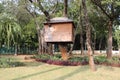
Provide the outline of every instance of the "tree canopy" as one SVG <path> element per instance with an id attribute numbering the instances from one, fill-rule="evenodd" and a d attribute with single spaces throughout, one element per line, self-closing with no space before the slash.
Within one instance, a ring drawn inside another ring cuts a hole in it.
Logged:
<path id="1" fill-rule="evenodd" d="M 50 19 L 55 17 L 59 17 L 63 16 L 64 8 L 64 0 L 6 0 L 0 2 L 0 37 L 1 35 L 0 42 L 0 46 L 5 45 L 9 47 L 10 46 L 16 45 L 23 46 L 23 44 L 33 47 L 35 46 L 37 48 L 39 44 L 39 35 L 38 35 L 43 29 L 43 22 L 45 22 L 45 20 Z M 109 33 L 111 33 L 109 30 L 109 21 L 113 20 L 111 29 L 112 33 L 118 34 L 117 33 L 114 27 L 120 25 L 120 1 L 118 0 L 87 0 L 86 3 L 88 14 L 88 18 L 90 22 L 91 28 L 91 44 L 94 49 L 101 49 L 103 50 L 108 49 L 107 46 L 112 46 L 114 47 L 112 44 L 116 43 L 116 38 L 112 34 L 113 39 L 112 43 L 109 45 L 106 43 L 110 43 L 106 40 L 108 39 L 110 41 L 110 35 L 108 38 Z M 76 32 L 79 36 L 80 35 L 82 31 L 83 44 L 84 50 L 85 48 L 86 44 L 86 40 L 85 33 L 86 35 L 85 23 L 86 25 L 84 18 L 83 8 L 80 0 L 68 0 L 68 7 L 67 11 L 68 11 L 67 15 L 68 18 L 73 19 L 74 22 L 76 27 Z M 115 45 L 115 50 L 116 48 L 117 50 L 116 46 L 118 46 L 119 45 Z M 81 49 L 81 46 L 80 48 L 77 49 Z M 117 29 L 118 31 L 120 30 L 118 29 Z M 111 48 L 112 47 L 108 48 L 111 49 Z M 117 36 L 119 35 L 114 35 Z M 76 39 L 79 40 L 81 39 Z M 82 41 L 77 41 L 80 42 Z"/>

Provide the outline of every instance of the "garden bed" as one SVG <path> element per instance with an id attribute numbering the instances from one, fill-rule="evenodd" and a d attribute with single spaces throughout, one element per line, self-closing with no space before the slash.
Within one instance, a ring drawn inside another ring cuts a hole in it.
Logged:
<path id="1" fill-rule="evenodd" d="M 90 64 L 87 62 L 78 62 L 68 61 L 54 60 L 48 60 L 36 59 L 36 61 L 45 63 L 55 65 L 68 66 L 79 66 L 80 65 L 81 66 Z M 97 65 L 112 66 L 113 67 L 120 67 L 120 63 L 109 63 L 105 62 L 103 63 L 94 63 Z"/>
<path id="2" fill-rule="evenodd" d="M 74 66 L 83 65 L 87 65 L 89 63 L 87 62 L 79 62 L 67 61 L 55 60 L 48 60 L 36 59 L 36 61 L 45 63 L 50 64 L 56 65 L 67 66 Z"/>
<path id="3" fill-rule="evenodd" d="M 52 56 L 46 55 L 48 56 L 44 55 L 40 55 L 42 56 L 36 56 L 38 57 L 34 59 L 36 59 L 36 61 L 45 63 L 54 65 L 69 66 L 77 66 L 81 65 L 79 66 L 88 65 L 89 64 L 89 60 L 87 56 L 83 57 L 75 57 L 71 58 L 66 61 L 64 61 L 59 57 L 61 56 L 56 55 L 58 56 Z M 94 61 L 96 65 L 113 66 L 111 67 L 120 67 L 120 58 L 118 57 L 114 57 L 110 60 L 107 60 L 105 56 L 96 56 L 95 58 L 94 56 Z"/>

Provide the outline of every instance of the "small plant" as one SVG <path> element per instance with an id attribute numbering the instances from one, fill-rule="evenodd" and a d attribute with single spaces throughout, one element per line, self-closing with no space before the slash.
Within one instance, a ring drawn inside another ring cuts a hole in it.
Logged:
<path id="1" fill-rule="evenodd" d="M 50 60 L 62 60 L 61 57 L 59 57 L 55 55 L 56 56 L 50 56 Z"/>
<path id="2" fill-rule="evenodd" d="M 108 62 L 106 57 L 104 56 L 95 56 L 94 60 L 96 64 L 100 64 Z"/>
<path id="3" fill-rule="evenodd" d="M 38 55 L 35 55 L 35 59 L 50 59 L 50 56 L 46 54 L 42 54 Z"/>
<path id="4" fill-rule="evenodd" d="M 57 54 L 58 55 L 54 55 L 52 56 L 48 54 L 42 54 L 34 56 L 35 58 L 35 59 L 48 60 L 61 60 L 61 56 Z"/>
<path id="5" fill-rule="evenodd" d="M 83 56 L 85 57 L 74 57 L 69 59 L 70 61 L 77 62 L 88 62 L 89 60 L 87 56 Z"/>
<path id="6" fill-rule="evenodd" d="M 116 56 L 115 56 L 113 57 L 112 58 L 112 62 L 115 63 L 120 63 L 120 58 Z"/>

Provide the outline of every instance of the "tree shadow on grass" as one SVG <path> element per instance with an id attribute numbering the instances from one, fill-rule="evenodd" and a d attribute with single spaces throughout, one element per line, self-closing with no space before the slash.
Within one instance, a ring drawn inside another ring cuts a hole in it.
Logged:
<path id="1" fill-rule="evenodd" d="M 55 68 L 48 70 L 40 72 L 39 72 L 32 74 L 31 74 L 17 78 L 11 80 L 19 80 L 24 79 L 29 77 L 38 75 L 48 72 L 60 69 L 65 68 L 63 67 L 59 67 Z"/>
<path id="2" fill-rule="evenodd" d="M 57 78 L 53 80 L 63 80 L 67 79 L 67 78 L 77 74 L 80 72 L 86 71 L 90 68 L 87 66 L 84 66 L 80 67 L 72 72 L 65 75 Z"/>

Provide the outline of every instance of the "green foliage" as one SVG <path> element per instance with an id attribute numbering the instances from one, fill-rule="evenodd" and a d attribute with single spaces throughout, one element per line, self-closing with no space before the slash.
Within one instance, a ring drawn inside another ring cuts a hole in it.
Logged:
<path id="1" fill-rule="evenodd" d="M 49 59 L 50 59 L 50 55 L 46 54 L 39 54 L 41 55 L 36 55 L 35 58 L 38 59 L 46 59 L 44 60 Z"/>
<path id="2" fill-rule="evenodd" d="M 116 63 L 120 63 L 120 58 L 118 57 L 112 57 L 112 59 L 110 60 L 105 57 L 107 56 L 101 56 L 103 55 L 99 56 L 95 56 L 94 59 L 95 63 L 98 64 L 105 64 L 103 63 L 109 64 Z M 55 54 L 54 56 L 46 54 L 40 54 L 42 55 L 38 55 L 34 56 L 34 58 L 40 60 L 38 59 L 43 60 L 62 60 L 61 57 L 61 55 L 59 54 Z M 82 56 L 80 57 L 72 57 L 67 60 L 73 62 L 87 63 L 89 62 L 89 60 L 88 56 Z"/>
<path id="3" fill-rule="evenodd" d="M 120 32 L 119 28 L 115 30 L 114 35 L 113 37 L 115 37 L 113 38 L 117 40 L 118 47 L 120 48 Z"/>
<path id="4" fill-rule="evenodd" d="M 82 57 L 73 57 L 69 59 L 70 61 L 75 62 L 89 62 L 89 58 L 86 56 Z"/>
<path id="5" fill-rule="evenodd" d="M 21 62 L 19 62 L 12 58 L 0 57 L 0 68 L 5 68 L 14 67 L 23 66 L 25 65 Z"/>
<path id="6" fill-rule="evenodd" d="M 120 58 L 117 56 L 112 57 L 112 60 L 109 62 L 113 63 L 117 63 L 120 64 Z"/>
<path id="7" fill-rule="evenodd" d="M 20 25 L 23 27 L 27 25 L 30 21 L 32 18 L 29 12 L 25 9 L 21 7 L 18 7 L 18 11 L 19 10 L 17 14 L 16 15 L 17 20 L 18 20 Z"/>
<path id="8" fill-rule="evenodd" d="M 62 60 L 61 55 L 59 54 L 51 55 L 45 54 L 42 54 L 34 56 L 36 60 L 37 59 L 48 60 Z M 87 56 L 86 56 L 82 57 L 73 57 L 68 60 L 68 61 L 79 62 L 85 62 L 83 61 L 88 62 L 89 60 Z"/>
<path id="9" fill-rule="evenodd" d="M 49 58 L 52 60 L 62 60 L 61 55 L 62 54 L 56 54 L 52 56 Z"/>
<path id="10" fill-rule="evenodd" d="M 104 63 L 111 64 L 116 63 L 120 63 L 120 58 L 117 56 L 113 56 L 112 59 L 107 59 L 106 56 L 95 56 L 94 60 L 96 64 L 97 63 L 101 64 Z"/>
<path id="11" fill-rule="evenodd" d="M 120 58 L 115 56 L 113 57 L 111 58 L 113 59 L 107 59 L 107 63 L 110 64 L 120 64 Z"/>
<path id="12" fill-rule="evenodd" d="M 26 7 L 25 3 L 24 6 L 22 1 L 22 3 L 22 4 L 20 4 L 16 2 L 14 2 L 7 0 L 8 1 L 4 1 L 4 3 L 0 3 L 0 11 L 1 9 L 0 13 L 1 11 L 0 16 L 0 37 L 1 35 L 0 40 L 0 48 L 3 45 L 7 46 L 9 48 L 13 46 L 16 46 L 16 49 L 18 46 L 20 50 L 20 47 L 27 47 L 31 48 L 29 47 L 34 46 L 35 48 L 39 45 L 37 43 L 38 41 L 37 36 L 36 32 L 37 33 L 34 23 L 33 18 L 32 18 L 30 13 L 26 10 L 25 5 Z M 24 2 L 26 1 L 22 0 L 24 1 Z M 25 44 L 26 43 L 28 44 Z"/>
<path id="13" fill-rule="evenodd" d="M 95 56 L 94 60 L 96 64 L 97 63 L 101 63 L 100 64 L 107 62 L 107 58 L 104 56 Z"/>
<path id="14" fill-rule="evenodd" d="M 1 27 L 0 25 L 0 31 L 1 39 L 5 41 L 3 42 L 6 43 L 9 48 L 10 43 L 11 44 L 13 44 L 17 41 L 15 40 L 19 38 L 20 39 L 21 32 L 21 28 L 17 22 L 16 18 L 10 14 L 5 13 L 1 13 L 0 16 L 0 23 Z"/>
<path id="15" fill-rule="evenodd" d="M 4 7 L 0 2 L 0 12 L 1 14 L 4 10 Z"/>
<path id="16" fill-rule="evenodd" d="M 41 55 L 36 55 L 35 58 L 36 59 L 49 60 L 61 60 L 61 56 L 58 54 L 53 56 L 48 54 L 39 54 Z"/>
<path id="17" fill-rule="evenodd" d="M 32 13 L 35 13 L 36 17 L 36 20 L 39 24 L 41 30 L 43 27 L 43 22 L 44 22 L 46 18 L 45 17 L 41 11 L 38 3 L 33 3 L 33 4 L 28 2 L 30 0 L 16 0 L 18 1 L 12 0 L 3 0 L 4 2 L 5 3 L 0 3 L 0 46 L 2 46 L 4 44 L 10 46 L 21 46 L 32 47 L 34 46 L 35 48 L 38 47 L 38 41 L 36 27 L 34 19 Z M 104 41 L 105 43 L 107 31 L 107 24 L 108 19 L 104 14 L 103 16 L 103 12 L 88 1 L 87 0 L 88 11 L 90 22 L 94 29 L 92 29 L 92 34 L 95 34 L 91 36 L 93 40 L 93 37 L 96 41 L 96 45 L 97 43 L 99 46 L 100 41 L 98 40 L 103 39 L 105 39 Z M 54 17 L 59 17 L 63 16 L 64 3 L 63 0 L 41 0 L 41 3 L 44 9 L 50 13 L 51 18 Z M 68 3 L 68 17 L 72 19 L 73 19 L 74 22 L 76 27 L 78 27 L 81 25 L 80 23 L 79 20 L 81 14 L 82 16 L 82 20 L 84 20 L 84 19 L 83 13 L 81 12 L 82 10 L 82 6 L 80 10 L 81 2 L 80 0 L 69 0 Z M 113 6 L 115 14 L 115 16 L 120 14 L 120 4 L 119 0 L 99 0 L 102 4 L 101 4 L 102 6 L 108 14 L 112 15 L 110 4 L 114 2 Z M 85 30 L 84 21 L 83 22 L 83 23 L 81 22 L 83 25 L 83 35 Z M 76 32 L 79 33 L 80 33 L 80 29 L 78 28 L 76 28 Z M 28 7 L 31 13 L 31 15 L 27 10 L 27 9 Z M 118 16 L 117 16 L 117 20 L 119 23 L 119 20 Z M 116 26 L 118 23 L 115 24 Z M 95 35 L 95 39 L 94 37 Z M 34 8 L 33 6 L 34 5 Z M 119 41 L 118 42 L 119 44 Z"/>

